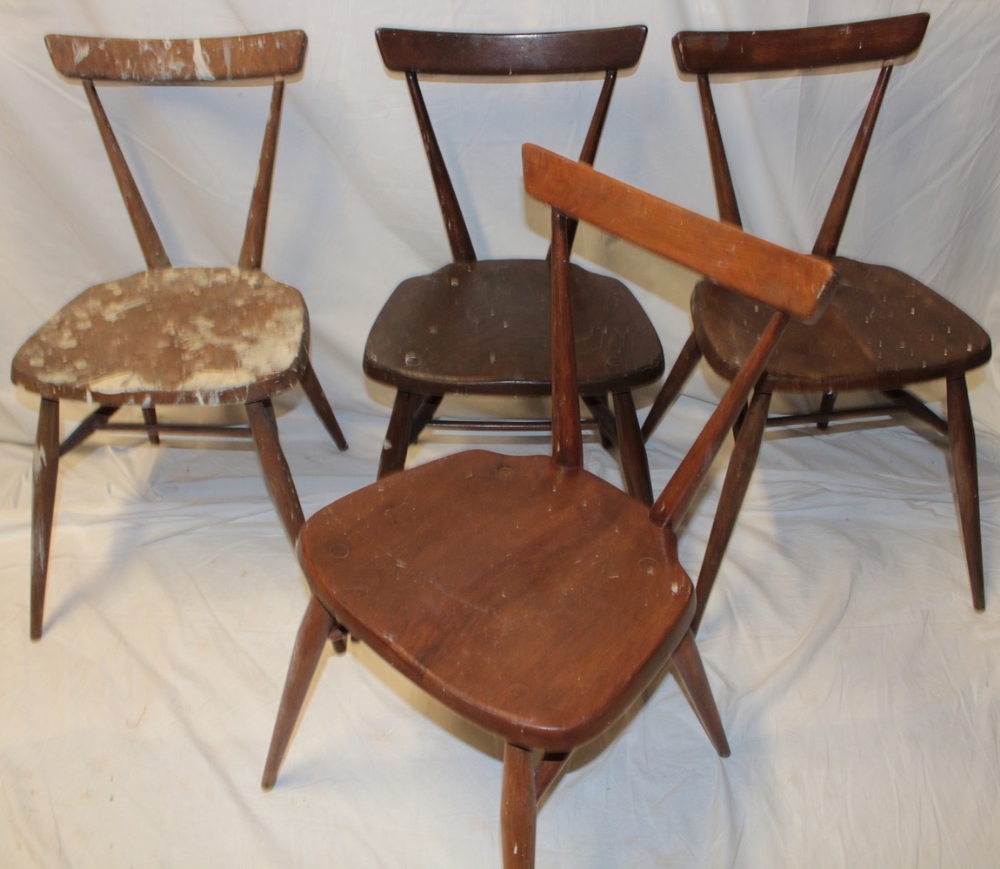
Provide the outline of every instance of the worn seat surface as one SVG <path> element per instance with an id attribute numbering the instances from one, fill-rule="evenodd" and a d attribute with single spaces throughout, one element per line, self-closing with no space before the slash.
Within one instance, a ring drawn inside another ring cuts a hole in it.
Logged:
<path id="1" fill-rule="evenodd" d="M 406 280 L 393 292 L 373 327 L 366 351 L 366 371 L 380 379 L 391 379 L 397 387 L 422 392 L 448 391 L 500 395 L 547 395 L 551 393 L 549 270 L 544 260 L 489 260 L 448 264 L 436 272 Z M 571 290 L 575 313 L 581 325 L 575 333 L 581 389 L 621 391 L 652 382 L 662 373 L 662 355 L 656 335 L 637 300 L 619 280 L 591 273 L 575 265 L 571 267 Z"/>
<path id="2" fill-rule="evenodd" d="M 929 287 L 897 269 L 837 256 L 832 261 L 840 276 L 837 291 L 821 318 L 814 324 L 791 322 L 768 364 L 768 383 L 776 390 L 803 391 L 879 390 L 959 375 L 990 360 L 991 337 L 973 319 Z M 713 368 L 727 377 L 733 377 L 768 321 L 770 310 L 709 282 L 700 282 L 692 299 L 694 327 L 701 348 Z"/>
<path id="3" fill-rule="evenodd" d="M 193 404 L 218 405 L 260 400 L 294 385 L 308 362 L 308 317 L 303 298 L 297 289 L 278 282 L 257 270 L 188 268 L 148 271 L 88 288 L 48 320 L 19 350 L 12 365 L 13 382 L 46 397 L 71 399 L 106 405 Z"/>

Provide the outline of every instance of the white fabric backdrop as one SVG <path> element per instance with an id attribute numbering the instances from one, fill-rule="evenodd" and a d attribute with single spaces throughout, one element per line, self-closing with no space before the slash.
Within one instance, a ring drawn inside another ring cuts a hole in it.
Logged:
<path id="1" fill-rule="evenodd" d="M 4 866 L 444 866 L 499 865 L 499 747 L 434 706 L 359 647 L 323 666 L 276 791 L 264 796 L 257 784 L 291 644 L 307 594 L 248 451 L 95 443 L 63 463 L 44 640 L 27 642 L 29 471 L 37 399 L 0 383 L 0 858 Z M 140 270 L 142 261 L 80 86 L 58 80 L 41 43 L 45 32 L 176 37 L 303 27 L 311 39 L 304 77 L 288 87 L 265 264 L 271 276 L 302 288 L 311 309 L 314 361 L 352 446 L 338 455 L 297 393 L 287 397 L 279 424 L 307 512 L 373 478 L 391 395 L 364 381 L 359 365 L 367 328 L 395 283 L 447 260 L 447 245 L 404 82 L 382 69 L 371 33 L 379 24 L 474 30 L 535 30 L 645 22 L 651 30 L 639 68 L 619 81 L 597 167 L 707 214 L 716 213 L 695 85 L 678 77 L 668 42 L 677 29 L 798 26 L 928 10 L 932 21 L 921 53 L 895 72 L 840 250 L 906 269 L 958 303 L 998 335 L 1000 304 L 993 292 L 1000 242 L 1000 16 L 994 3 L 971 0 L 773 0 L 623 0 L 619 3 L 456 2 L 180 0 L 171 4 L 2 0 L 0 17 L 0 358 L 9 359 L 34 328 L 85 285 Z M 972 613 L 942 443 L 905 427 L 770 437 L 699 639 L 734 751 L 718 761 L 670 675 L 617 735 L 584 755 L 541 811 L 539 866 L 996 865 L 999 846 L 997 499 L 1000 492 L 999 369 L 996 360 L 971 379 L 980 453 L 988 612 Z M 231 263 L 237 255 L 267 100 L 266 89 L 117 89 L 103 93 L 140 183 L 158 190 L 148 201 L 175 265 Z M 747 229 L 797 248 L 809 248 L 874 78 L 869 74 L 727 84 L 717 95 Z M 530 139 L 569 155 L 578 152 L 599 83 L 586 81 L 518 90 L 501 83 L 466 89 L 430 84 L 427 92 L 481 256 L 545 250 L 546 214 L 520 190 L 519 143 Z M 590 266 L 623 274 L 658 326 L 669 359 L 688 333 L 688 278 L 635 251 L 585 231 L 576 251 Z M 712 379 L 699 379 L 651 444 L 654 483 L 662 485 L 718 391 Z M 683 535 L 684 562 L 696 573 L 721 477 L 716 474 Z M 469 442 L 456 436 L 433 436 L 412 455 L 419 462 Z M 587 464 L 617 482 L 615 463 L 591 444 Z M 545 450 L 543 442 L 500 439 L 502 450 Z"/>

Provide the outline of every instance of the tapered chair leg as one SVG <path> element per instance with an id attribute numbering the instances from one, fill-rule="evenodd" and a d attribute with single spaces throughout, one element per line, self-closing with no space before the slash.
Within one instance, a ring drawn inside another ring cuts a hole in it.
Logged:
<path id="1" fill-rule="evenodd" d="M 245 407 L 269 494 L 293 548 L 297 542 L 304 518 L 297 492 L 287 461 L 280 446 L 276 420 L 270 399 L 248 403 Z"/>
<path id="2" fill-rule="evenodd" d="M 151 406 L 142 408 L 142 414 L 145 425 L 157 426 L 157 416 L 155 408 Z M 157 431 L 149 431 L 148 438 L 151 445 L 159 445 L 160 441 L 159 435 Z"/>
<path id="3" fill-rule="evenodd" d="M 414 395 L 399 389 L 396 396 L 380 459 L 377 477 L 380 479 L 404 468 L 411 435 L 413 415 L 412 410 Z"/>
<path id="4" fill-rule="evenodd" d="M 620 458 L 627 491 L 635 498 L 646 505 L 653 505 L 653 496 L 647 456 L 641 432 L 639 427 L 633 398 L 631 392 L 614 393 L 613 398 L 617 427 Z"/>
<path id="5" fill-rule="evenodd" d="M 348 447 L 347 442 L 310 361 L 300 380 L 303 390 L 318 416 L 339 449 L 344 452 Z"/>
<path id="6" fill-rule="evenodd" d="M 833 411 L 837 398 L 837 392 L 828 392 L 823 394 L 821 401 L 820 413 L 825 414 Z M 817 423 L 817 428 L 821 430 L 827 430 L 829 427 L 829 420 L 822 420 Z"/>
<path id="7" fill-rule="evenodd" d="M 771 393 L 757 389 L 754 394 L 743 420 L 729 465 L 696 587 L 697 607 L 691 626 L 691 632 L 696 633 L 742 505 L 759 452 L 771 399 Z"/>
<path id="8" fill-rule="evenodd" d="M 720 757 L 730 757 L 730 749 L 714 697 L 692 632 L 689 630 L 673 653 L 672 660 L 678 678 L 683 685 L 701 723 Z"/>
<path id="9" fill-rule="evenodd" d="M 504 762 L 502 796 L 501 821 L 504 869 L 530 869 L 534 866 L 537 807 L 533 755 L 530 750 L 506 743 L 504 751 Z"/>
<path id="10" fill-rule="evenodd" d="M 693 332 L 687 340 L 655 399 L 644 421 L 642 428 L 642 435 L 645 442 L 649 439 L 658 426 L 662 418 L 675 400 L 703 355 Z"/>
<path id="11" fill-rule="evenodd" d="M 617 445 L 617 424 L 615 416 L 609 407 L 606 395 L 585 395 L 580 397 L 598 426 L 598 432 L 601 440 L 601 444 L 604 449 L 611 449 Z"/>
<path id="12" fill-rule="evenodd" d="M 955 476 L 959 516 L 968 567 L 974 609 L 981 611 L 985 609 L 985 598 L 976 443 L 966 381 L 964 376 L 947 381 L 948 424 L 953 468 Z"/>
<path id="13" fill-rule="evenodd" d="M 319 662 L 326 641 L 336 626 L 335 619 L 313 594 L 310 599 L 296 638 L 273 732 L 262 779 L 262 789 L 269 790 L 273 787 L 312 679 Z"/>
<path id="14" fill-rule="evenodd" d="M 419 402 L 413 402 L 411 407 L 412 417 L 409 444 L 416 443 L 421 433 L 433 418 L 443 399 L 441 395 L 422 396 Z"/>
<path id="15" fill-rule="evenodd" d="M 30 620 L 30 636 L 33 641 L 41 638 L 51 536 L 53 524 L 56 486 L 59 462 L 59 404 L 57 400 L 41 398 L 34 459 L 32 517 L 32 554 Z"/>

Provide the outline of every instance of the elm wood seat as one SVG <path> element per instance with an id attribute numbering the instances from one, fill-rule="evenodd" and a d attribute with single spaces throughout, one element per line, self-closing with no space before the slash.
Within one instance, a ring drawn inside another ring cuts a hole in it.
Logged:
<path id="1" fill-rule="evenodd" d="M 960 519 L 975 609 L 985 607 L 975 439 L 965 374 L 989 360 L 992 347 L 987 333 L 952 303 L 902 271 L 837 255 L 837 248 L 893 65 L 918 51 L 930 16 L 921 13 L 852 24 L 787 30 L 728 33 L 679 32 L 673 40 L 678 69 L 697 76 L 720 215 L 731 224 L 742 225 L 711 91 L 710 76 L 721 74 L 769 74 L 827 67 L 832 72 L 853 64 L 867 70 L 874 61 L 882 64 L 872 95 L 812 252 L 832 262 L 840 275 L 837 292 L 820 320 L 813 324 L 791 323 L 771 358 L 741 423 L 698 583 L 697 629 L 748 486 L 766 425 L 816 423 L 823 430 L 835 419 L 908 413 L 949 437 Z M 770 311 L 716 286 L 702 282 L 692 297 L 693 331 L 642 426 L 645 439 L 650 436 L 703 354 L 716 373 L 731 379 L 769 319 Z M 821 394 L 819 412 L 768 417 L 771 395 L 778 391 Z M 907 386 L 940 379 L 947 381 L 947 423 L 910 392 Z M 864 407 L 834 409 L 838 392 L 877 391 L 886 400 Z"/>
<path id="2" fill-rule="evenodd" d="M 692 583 L 677 559 L 674 529 L 749 394 L 788 318 L 815 316 L 835 279 L 833 266 L 817 258 L 796 254 L 680 208 L 531 144 L 523 155 L 526 191 L 553 208 L 551 295 L 553 407 L 553 456 L 509 457 L 479 450 L 462 452 L 387 477 L 318 511 L 305 523 L 299 541 L 299 558 L 314 593 L 297 637 L 264 772 L 263 787 L 272 788 L 327 636 L 342 640 L 348 631 L 452 710 L 505 740 L 501 819 L 505 867 L 533 866 L 537 801 L 554 782 L 572 750 L 606 730 L 640 695 L 670 660 L 720 756 L 728 756 L 728 745 L 689 625 L 696 605 Z M 583 469 L 575 351 L 567 223 L 580 219 L 780 308 L 737 378 L 652 508 Z"/>
<path id="3" fill-rule="evenodd" d="M 444 395 L 545 396 L 551 394 L 547 264 L 541 259 L 478 260 L 418 82 L 422 76 L 565 78 L 582 74 L 602 73 L 604 82 L 580 158 L 589 164 L 594 162 L 618 71 L 637 65 L 647 32 L 643 25 L 603 30 L 532 34 L 481 34 L 424 32 L 382 28 L 375 33 L 385 67 L 405 74 L 428 158 L 454 261 L 431 274 L 410 278 L 396 287 L 372 326 L 363 358 L 366 375 L 397 390 L 379 469 L 379 478 L 404 467 L 408 448 L 426 425 L 467 429 L 526 430 L 549 428 L 545 421 L 441 419 L 434 416 Z M 664 368 L 662 349 L 652 324 L 636 299 L 621 282 L 574 266 L 574 297 L 581 305 L 576 315 L 581 390 L 607 447 L 617 443 L 627 489 L 646 503 L 652 503 L 652 489 L 631 391 L 657 381 Z M 614 413 L 608 405 L 607 395 L 613 395 Z"/>
<path id="4" fill-rule="evenodd" d="M 300 384 L 339 449 L 348 447 L 309 360 L 309 321 L 302 294 L 260 271 L 285 78 L 302 70 L 307 38 L 300 30 L 239 37 L 186 40 L 139 40 L 51 35 L 45 41 L 56 69 L 66 77 L 81 79 L 147 265 L 146 271 L 88 288 L 56 313 L 20 348 L 12 363 L 12 382 L 41 396 L 36 452 L 32 522 L 31 637 L 40 638 L 59 458 L 98 430 L 113 429 L 146 432 L 154 445 L 162 434 L 206 434 L 253 437 L 271 497 L 293 546 L 304 517 L 279 440 L 271 397 Z M 95 82 L 146 85 L 201 85 L 233 81 L 273 84 L 272 98 L 239 263 L 231 268 L 172 268 L 97 94 Z M 168 424 L 157 420 L 157 405 L 245 405 L 249 427 Z M 59 401 L 85 401 L 97 408 L 60 444 Z M 144 423 L 109 423 L 121 407 L 140 406 Z"/>

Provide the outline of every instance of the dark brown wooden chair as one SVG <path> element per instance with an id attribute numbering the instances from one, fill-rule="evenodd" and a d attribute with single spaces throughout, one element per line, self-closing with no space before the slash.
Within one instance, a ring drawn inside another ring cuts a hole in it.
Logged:
<path id="1" fill-rule="evenodd" d="M 605 77 L 580 160 L 593 164 L 618 72 L 637 65 L 647 33 L 644 25 L 604 30 L 532 34 L 484 34 L 423 32 L 382 28 L 375 33 L 385 67 L 406 76 L 449 239 L 454 261 L 434 273 L 407 279 L 394 290 L 372 327 L 363 357 L 366 375 L 397 390 L 379 469 L 379 478 L 404 467 L 408 448 L 426 425 L 464 429 L 546 430 L 548 421 L 443 419 L 434 416 L 444 395 L 547 396 L 551 391 L 549 367 L 548 269 L 544 258 L 479 261 L 477 257 L 417 79 L 424 76 L 557 78 L 596 73 Z M 575 267 L 574 292 L 578 293 L 577 335 L 581 390 L 606 447 L 618 443 L 625 484 L 632 494 L 649 504 L 653 491 L 631 391 L 657 381 L 665 366 L 655 330 L 638 302 L 622 282 Z M 613 414 L 607 395 L 613 395 Z"/>
<path id="2" fill-rule="evenodd" d="M 893 65 L 904 61 L 920 47 L 930 16 L 921 13 L 853 24 L 775 31 L 678 33 L 672 42 L 679 70 L 697 76 L 720 215 L 727 223 L 742 225 L 710 86 L 710 77 L 719 74 L 769 74 L 821 68 L 834 72 L 856 64 L 876 78 L 874 90 L 812 252 L 833 262 L 840 275 L 839 288 L 821 320 L 811 325 L 792 323 L 776 349 L 737 429 L 737 439 L 697 586 L 698 608 L 693 627 L 697 628 L 740 509 L 759 450 L 765 426 L 815 423 L 824 430 L 832 420 L 907 413 L 949 438 L 974 608 L 985 608 L 975 440 L 965 374 L 990 359 L 991 345 L 987 333 L 949 301 L 900 270 L 837 256 L 837 248 Z M 643 436 L 649 437 L 703 355 L 720 376 L 733 378 L 771 316 L 767 309 L 708 282 L 698 285 L 692 298 L 693 331 L 643 423 Z M 767 418 L 771 397 L 775 391 L 821 394 L 818 412 Z M 947 422 L 920 401 L 907 387 L 940 378 L 947 381 Z M 880 392 L 880 401 L 861 408 L 834 409 L 838 392 Z M 882 63 L 880 72 L 871 72 L 871 64 Z"/>
<path id="3" fill-rule="evenodd" d="M 40 638 L 59 458 L 101 429 L 145 432 L 154 444 L 161 434 L 252 435 L 270 493 L 293 546 L 304 517 L 279 441 L 271 398 L 299 383 L 340 450 L 348 446 L 308 358 L 309 328 L 307 311 L 301 293 L 260 271 L 285 80 L 303 68 L 307 37 L 300 30 L 240 37 L 185 40 L 140 40 L 51 35 L 45 41 L 56 69 L 67 78 L 81 79 L 148 268 L 122 279 L 89 287 L 54 315 L 19 350 L 12 363 L 12 382 L 41 396 L 35 459 L 32 524 L 31 637 Z M 96 92 L 96 82 L 145 85 L 202 85 L 232 81 L 273 84 L 273 93 L 239 263 L 232 268 L 173 268 Z M 165 405 L 245 406 L 250 427 L 192 426 L 159 422 L 155 408 Z M 95 410 L 60 445 L 59 402 L 66 399 L 94 404 Z M 112 423 L 110 419 L 124 406 L 141 407 L 144 423 Z"/>
<path id="4" fill-rule="evenodd" d="M 387 477 L 324 508 L 306 522 L 299 540 L 300 561 L 314 592 L 295 645 L 262 783 L 272 786 L 327 636 L 353 635 L 452 710 L 505 740 L 502 809 L 504 866 L 533 866 L 537 802 L 565 765 L 571 751 L 605 730 L 635 701 L 670 660 L 720 756 L 730 751 L 689 625 L 696 605 L 692 584 L 678 561 L 674 529 L 754 385 L 789 317 L 815 317 L 836 276 L 834 268 L 823 260 L 790 252 L 731 227 L 687 211 L 531 144 L 522 152 L 527 193 L 553 206 L 551 293 L 553 412 L 553 456 L 511 457 L 483 451 L 466 451 Z M 579 219 L 720 281 L 778 310 L 699 437 L 651 509 L 583 468 L 577 365 L 574 343 L 578 272 L 569 267 L 569 222 Z"/>

